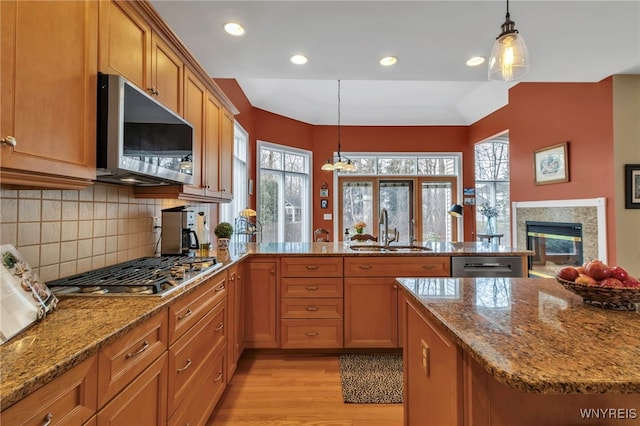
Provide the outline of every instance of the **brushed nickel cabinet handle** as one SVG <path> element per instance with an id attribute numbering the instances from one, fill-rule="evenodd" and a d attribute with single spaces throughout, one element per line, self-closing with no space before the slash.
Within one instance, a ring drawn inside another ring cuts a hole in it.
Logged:
<path id="1" fill-rule="evenodd" d="M 319 287 L 317 286 L 306 286 L 305 288 L 310 291 L 315 291 L 319 289 Z"/>
<path id="2" fill-rule="evenodd" d="M 148 349 L 150 345 L 149 345 L 148 341 L 145 340 L 142 347 L 138 351 L 131 353 L 126 354 L 125 359 L 131 358 L 131 357 L 139 355 Z"/>
<path id="3" fill-rule="evenodd" d="M 219 371 L 219 373 L 218 377 L 213 380 L 215 382 L 221 381 L 223 376 L 223 372 L 221 371 Z"/>
<path id="4" fill-rule="evenodd" d="M 221 322 L 219 326 L 213 330 L 216 332 L 222 330 L 224 327 L 224 323 Z"/>
<path id="5" fill-rule="evenodd" d="M 176 318 L 179 320 L 180 320 L 190 316 L 193 312 L 192 313 L 191 309 L 188 309 L 184 315 L 181 315 Z"/>
<path id="6" fill-rule="evenodd" d="M 231 276 L 233 277 L 229 277 L 230 282 L 231 281 L 235 281 L 235 276 Z"/>
<path id="7" fill-rule="evenodd" d="M 190 367 L 192 363 L 191 359 L 190 358 L 186 360 L 188 361 L 184 367 L 178 369 L 177 372 L 179 373 L 184 371 Z"/>
<path id="8" fill-rule="evenodd" d="M 436 265 L 430 264 L 428 265 L 423 265 L 423 268 L 425 269 L 432 270 L 430 269 L 435 269 L 436 267 Z"/>
<path id="9" fill-rule="evenodd" d="M 316 265 L 306 265 L 306 268 L 309 270 L 314 270 L 318 269 L 318 266 Z"/>
<path id="10" fill-rule="evenodd" d="M 360 270 L 361 269 L 363 269 L 367 270 L 372 268 L 372 266 L 370 265 L 359 265 Z"/>
<path id="11" fill-rule="evenodd" d="M 17 145 L 17 140 L 12 136 L 7 136 L 7 137 L 0 140 L 0 144 L 9 146 L 14 147 Z"/>
<path id="12" fill-rule="evenodd" d="M 310 306 L 305 308 L 307 309 L 305 310 L 312 312 L 317 311 L 318 309 L 318 307 Z"/>
<path id="13" fill-rule="evenodd" d="M 319 333 L 315 332 L 307 332 L 306 335 L 310 337 L 315 337 L 319 335 Z"/>
<path id="14" fill-rule="evenodd" d="M 53 414 L 50 412 L 45 416 L 44 421 L 42 425 L 45 426 L 49 426 L 51 423 L 53 418 Z"/>
<path id="15" fill-rule="evenodd" d="M 225 289 L 225 284 L 221 284 L 221 285 L 215 288 L 215 292 L 221 291 Z"/>

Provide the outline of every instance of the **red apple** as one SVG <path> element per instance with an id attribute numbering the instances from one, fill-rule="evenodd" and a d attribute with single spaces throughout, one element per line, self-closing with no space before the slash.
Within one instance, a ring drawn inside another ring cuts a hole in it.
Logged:
<path id="1" fill-rule="evenodd" d="M 558 271 L 557 276 L 562 279 L 573 282 L 578 276 L 579 274 L 575 267 L 569 266 L 567 266 L 562 268 Z"/>
<path id="2" fill-rule="evenodd" d="M 575 268 L 578 273 L 581 274 L 586 274 L 586 270 L 584 266 L 579 266 Z"/>
<path id="3" fill-rule="evenodd" d="M 595 286 L 597 285 L 597 281 L 595 279 L 588 275 L 584 274 L 579 274 L 577 278 L 575 279 L 575 283 L 578 284 L 588 286 Z"/>
<path id="4" fill-rule="evenodd" d="M 619 279 L 610 277 L 602 280 L 598 281 L 598 285 L 602 287 L 621 287 L 624 285 L 623 284 Z"/>
<path id="5" fill-rule="evenodd" d="M 614 266 L 616 267 L 611 268 L 611 277 L 619 280 L 622 281 L 626 280 L 629 276 L 628 272 L 623 268 L 619 266 Z"/>
<path id="6" fill-rule="evenodd" d="M 622 281 L 623 286 L 626 287 L 636 288 L 640 288 L 640 280 L 634 277 L 630 276 L 628 278 Z"/>
<path id="7" fill-rule="evenodd" d="M 585 268 L 586 274 L 598 281 L 602 280 L 611 276 L 611 269 L 609 266 L 598 260 L 593 260 L 589 262 Z"/>

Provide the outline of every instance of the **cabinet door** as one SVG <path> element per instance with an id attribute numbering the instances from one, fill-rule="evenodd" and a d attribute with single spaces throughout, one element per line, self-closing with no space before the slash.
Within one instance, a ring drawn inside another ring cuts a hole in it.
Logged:
<path id="1" fill-rule="evenodd" d="M 234 148 L 234 117 L 232 113 L 225 108 L 222 108 L 221 119 L 219 172 L 219 187 L 221 194 L 221 198 L 231 200 L 233 197 L 233 180 Z"/>
<path id="2" fill-rule="evenodd" d="M 239 347 L 237 344 L 238 326 L 238 308 L 237 304 L 239 296 L 238 265 L 233 265 L 228 269 L 227 288 L 228 301 L 227 306 L 227 313 L 228 317 L 227 328 L 228 339 L 227 352 L 227 378 L 229 381 L 236 369 L 237 361 L 239 357 L 238 353 Z"/>
<path id="3" fill-rule="evenodd" d="M 97 414 L 97 426 L 118 425 L 166 425 L 167 413 L 167 353 L 165 352 Z"/>
<path id="4" fill-rule="evenodd" d="M 207 93 L 206 100 L 204 146 L 205 146 L 203 164 L 203 181 L 205 189 L 205 194 L 208 196 L 219 197 L 220 193 L 220 184 L 218 172 L 222 165 L 219 153 L 220 147 L 220 129 L 221 103 L 211 93 Z"/>
<path id="5" fill-rule="evenodd" d="M 462 352 L 454 342 L 446 336 L 442 330 L 422 315 L 412 304 L 408 302 L 407 309 L 407 318 L 406 339 L 404 348 L 404 368 L 405 400 L 404 404 L 405 424 L 409 426 L 420 426 L 429 424 L 458 426 L 462 425 Z"/>
<path id="6" fill-rule="evenodd" d="M 278 298 L 276 282 L 277 276 L 277 261 L 261 261 L 249 260 L 246 264 L 244 285 L 245 291 L 245 346 L 252 348 L 276 348 L 279 344 L 277 332 L 277 303 Z"/>
<path id="7" fill-rule="evenodd" d="M 344 296 L 345 318 L 344 346 L 353 348 L 358 347 L 373 347 L 377 348 L 388 347 L 398 347 L 397 306 L 398 289 L 394 278 L 345 278 L 345 292 Z"/>
<path id="8" fill-rule="evenodd" d="M 182 61 L 174 51 L 155 33 L 152 33 L 152 94 L 161 102 L 170 109 L 178 114 L 182 114 L 183 110 L 183 70 L 184 66 Z"/>
<path id="9" fill-rule="evenodd" d="M 193 150 L 193 167 L 194 185 L 184 185 L 183 191 L 190 194 L 204 196 L 205 178 L 203 170 L 205 166 L 204 160 L 205 134 L 205 112 L 206 90 L 204 86 L 192 72 L 187 68 L 185 71 L 185 86 L 184 117 L 194 126 L 193 139 L 194 143 Z"/>
<path id="10" fill-rule="evenodd" d="M 97 42 L 98 2 L 2 1 L 0 5 L 1 43 L 0 55 L 1 69 L 1 99 L 0 138 L 15 137 L 16 147 L 2 145 L 0 149 L 0 175 L 3 183 L 27 184 L 42 187 L 77 188 L 89 186 L 95 177 L 95 145 L 97 90 Z"/>

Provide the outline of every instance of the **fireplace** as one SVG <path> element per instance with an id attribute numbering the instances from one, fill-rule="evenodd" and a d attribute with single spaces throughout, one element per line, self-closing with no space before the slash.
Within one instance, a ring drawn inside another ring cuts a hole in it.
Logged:
<path id="1" fill-rule="evenodd" d="M 536 252 L 528 258 L 528 276 L 533 277 L 554 277 L 559 269 L 565 266 L 580 266 L 583 262 L 583 250 L 582 227 L 581 223 L 525 221 L 527 241 L 527 249 Z"/>

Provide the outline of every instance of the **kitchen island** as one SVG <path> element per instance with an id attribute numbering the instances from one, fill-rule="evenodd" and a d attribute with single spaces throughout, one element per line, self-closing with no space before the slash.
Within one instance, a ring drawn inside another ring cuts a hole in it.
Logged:
<path id="1" fill-rule="evenodd" d="M 398 278 L 406 306 L 405 327 L 405 425 L 517 425 L 640 424 L 640 313 L 606 310 L 582 304 L 581 298 L 569 292 L 552 279 L 506 278 Z"/>

